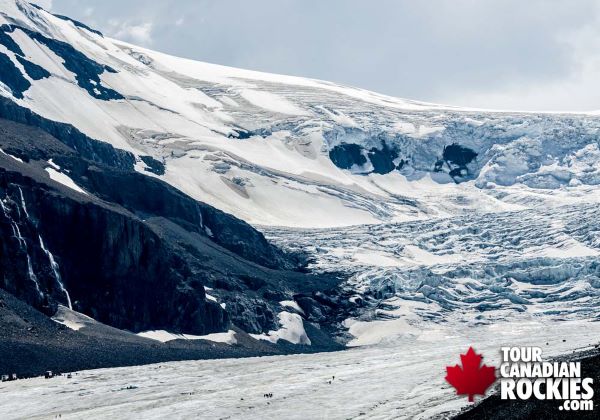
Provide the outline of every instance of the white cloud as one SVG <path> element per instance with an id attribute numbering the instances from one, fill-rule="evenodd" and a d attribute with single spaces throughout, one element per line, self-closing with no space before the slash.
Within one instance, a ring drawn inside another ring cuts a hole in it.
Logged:
<path id="1" fill-rule="evenodd" d="M 153 44 L 152 33 L 154 26 L 152 22 L 146 22 L 139 24 L 131 24 L 128 22 L 121 22 L 116 20 L 112 20 L 108 23 L 113 27 L 109 33 L 112 36 L 117 39 L 127 41 L 144 46 L 149 46 Z"/>

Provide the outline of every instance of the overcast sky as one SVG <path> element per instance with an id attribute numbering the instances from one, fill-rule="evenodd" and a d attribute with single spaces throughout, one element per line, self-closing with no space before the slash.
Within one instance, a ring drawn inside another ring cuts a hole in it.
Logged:
<path id="1" fill-rule="evenodd" d="M 361 87 L 396 96 L 447 104 L 489 108 L 535 110 L 600 110 L 600 0 L 244 0 L 41 0 L 52 12 L 68 15 L 102 31 L 106 35 L 176 55 L 230 66 L 323 79 Z"/>

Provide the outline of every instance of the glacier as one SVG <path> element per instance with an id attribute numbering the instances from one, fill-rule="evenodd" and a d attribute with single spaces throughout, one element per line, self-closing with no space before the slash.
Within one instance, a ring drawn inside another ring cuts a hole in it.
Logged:
<path id="1" fill-rule="evenodd" d="M 600 193 L 600 112 L 554 113 L 469 109 L 402 99 L 324 81 L 243 70 L 175 57 L 106 37 L 84 25 L 53 15 L 22 0 L 0 0 L 0 64 L 11 70 L 0 75 L 0 95 L 48 119 L 71 124 L 86 135 L 135 154 L 138 172 L 161 179 L 197 200 L 206 202 L 253 225 L 284 250 L 307 253 L 313 272 L 344 275 L 336 301 L 339 312 L 335 321 L 338 338 L 352 349 L 339 353 L 235 360 L 166 363 L 155 366 L 83 372 L 71 382 L 61 377 L 49 386 L 38 379 L 0 386 L 0 406 L 26 408 L 25 416 L 60 414 L 71 418 L 120 417 L 125 411 L 159 419 L 167 413 L 256 418 L 270 416 L 296 418 L 300 406 L 305 417 L 425 418 L 455 412 L 464 404 L 443 381 L 443 369 L 472 344 L 494 363 L 501 345 L 539 345 L 559 354 L 595 345 L 600 335 L 597 310 L 600 299 L 600 225 L 597 220 Z M 255 336 L 264 340 L 310 343 L 300 323 L 320 315 L 307 313 L 294 301 L 281 301 L 280 329 Z M 49 169 L 49 174 L 71 188 L 85 192 L 66 175 Z M 53 391 L 59 386 L 66 390 L 58 397 Z M 18 73 L 17 83 L 5 75 Z M 273 391 L 273 401 L 262 397 Z M 41 404 L 26 404 L 34 398 Z"/>
<path id="2" fill-rule="evenodd" d="M 310 230 L 270 228 L 265 231 L 269 239 L 289 250 L 308 250 L 313 257 L 311 269 L 324 272 L 344 272 L 348 279 L 341 287 L 353 307 L 349 312 L 356 315 L 344 320 L 352 336 L 351 344 L 376 344 L 381 340 L 390 340 L 410 329 L 425 330 L 448 324 L 459 330 L 476 325 L 491 325 L 527 316 L 533 319 L 574 320 L 598 320 L 597 308 L 600 303 L 600 266 L 599 262 L 600 228 L 597 222 L 597 204 L 579 204 L 546 209 L 493 213 L 411 222 Z M 384 333 L 378 335 L 372 330 L 381 327 Z"/>
<path id="3" fill-rule="evenodd" d="M 445 366 L 454 365 L 473 342 L 478 342 L 477 350 L 483 353 L 485 364 L 498 365 L 501 359 L 500 347 L 505 344 L 542 346 L 544 357 L 590 347 L 600 333 L 600 323 L 577 321 L 561 322 L 520 321 L 501 325 L 480 326 L 462 331 L 441 327 L 434 331 L 414 332 L 393 343 L 362 347 L 340 352 L 303 355 L 166 363 L 134 367 L 92 370 L 74 373 L 71 378 L 60 376 L 51 380 L 40 378 L 0 383 L 0 404 L 4 409 L 3 417 L 7 420 L 29 418 L 99 419 L 109 417 L 117 419 L 136 417 L 152 419 L 175 418 L 229 418 L 242 419 L 286 418 L 295 419 L 318 418 L 339 419 L 358 418 L 387 419 L 391 418 L 414 419 L 447 418 L 468 404 L 465 397 L 458 398 L 453 388 L 444 381 Z"/>

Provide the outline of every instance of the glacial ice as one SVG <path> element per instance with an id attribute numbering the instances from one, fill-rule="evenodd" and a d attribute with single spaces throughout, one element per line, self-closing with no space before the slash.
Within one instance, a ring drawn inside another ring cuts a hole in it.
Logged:
<path id="1" fill-rule="evenodd" d="M 545 358 L 580 349 L 591 348 L 600 334 L 600 323 L 580 321 L 556 322 L 524 318 L 517 321 L 493 325 L 480 325 L 460 331 L 441 324 L 436 330 L 414 331 L 390 342 L 340 352 L 236 359 L 191 361 L 78 372 L 70 378 L 60 376 L 51 380 L 39 378 L 0 383 L 0 405 L 4 410 L 3 416 L 6 420 L 42 417 L 53 418 L 61 414 L 63 418 L 88 419 L 135 417 L 151 419 L 178 418 L 217 418 L 254 419 L 275 418 L 298 419 L 396 418 L 405 419 L 429 419 L 439 415 L 446 418 L 468 404 L 465 396 L 457 396 L 455 390 L 444 381 L 445 367 L 460 362 L 459 355 L 472 346 L 484 356 L 484 363 L 494 366 L 500 365 L 500 346 L 541 346 Z M 273 393 L 273 398 L 264 398 L 266 393 Z"/>
<path id="2" fill-rule="evenodd" d="M 358 226 L 347 228 L 308 230 L 273 228 L 264 228 L 267 237 L 289 250 L 308 252 L 314 259 L 312 269 L 324 272 L 344 272 L 350 278 L 342 287 L 355 297 L 359 296 L 362 304 L 354 309 L 354 315 L 346 322 L 351 334 L 358 331 L 356 342 L 361 342 L 361 333 L 374 334 L 355 322 L 375 322 L 383 328 L 391 328 L 378 321 L 397 320 L 400 334 L 408 327 L 423 329 L 441 324 L 455 325 L 458 330 L 473 324 L 488 324 L 510 320 L 525 313 L 537 318 L 566 319 L 598 319 L 597 308 L 600 303 L 600 227 L 597 222 L 597 204 L 579 204 L 547 209 L 483 214 L 405 223 Z"/>

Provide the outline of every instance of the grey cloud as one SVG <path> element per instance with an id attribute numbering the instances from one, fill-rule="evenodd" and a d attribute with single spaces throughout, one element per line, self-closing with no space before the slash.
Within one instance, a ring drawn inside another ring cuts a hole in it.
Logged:
<path id="1" fill-rule="evenodd" d="M 498 107 L 558 109 L 563 103 L 553 103 L 539 94 L 539 103 L 521 100 L 518 95 L 524 88 L 541 90 L 577 78 L 582 64 L 572 40 L 580 36 L 581 28 L 597 25 L 599 10 L 596 0 L 575 0 L 571 2 L 548 0 L 430 0 L 426 1 L 398 0 L 363 1 L 353 0 L 226 0 L 130 1 L 53 0 L 53 10 L 82 20 L 114 36 L 173 54 L 210 62 L 271 72 L 318 78 L 361 87 L 392 95 L 430 101 L 481 107 Z M 571 109 L 583 109 L 592 105 L 587 98 L 579 103 L 570 104 Z"/>

